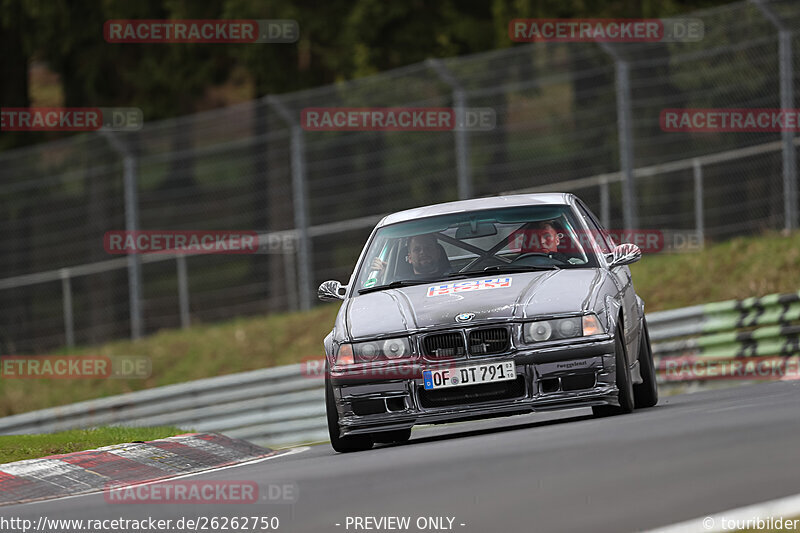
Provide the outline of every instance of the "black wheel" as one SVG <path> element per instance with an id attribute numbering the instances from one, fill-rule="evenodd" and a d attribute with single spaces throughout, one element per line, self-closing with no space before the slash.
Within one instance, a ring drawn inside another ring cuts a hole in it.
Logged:
<path id="1" fill-rule="evenodd" d="M 373 441 L 371 435 L 340 436 L 339 431 L 339 417 L 334 398 L 332 386 L 326 376 L 325 388 L 326 408 L 327 421 L 331 445 L 336 452 L 345 453 L 368 450 L 373 447 Z"/>
<path id="2" fill-rule="evenodd" d="M 658 401 L 658 393 L 656 373 L 646 319 L 643 319 L 643 328 L 641 336 L 641 343 L 639 357 L 640 372 L 643 379 L 642 383 L 633 385 L 634 399 L 636 408 L 643 408 L 652 407 L 656 405 Z"/>
<path id="3" fill-rule="evenodd" d="M 615 351 L 616 383 L 619 391 L 618 396 L 619 406 L 605 405 L 592 407 L 593 414 L 598 417 L 625 414 L 632 412 L 634 408 L 633 388 L 627 361 L 624 344 L 622 339 L 621 324 L 617 328 L 615 340 Z"/>
<path id="4" fill-rule="evenodd" d="M 375 433 L 373 435 L 373 439 L 375 443 L 392 443 L 405 442 L 409 440 L 411 435 L 411 428 L 406 429 Z"/>

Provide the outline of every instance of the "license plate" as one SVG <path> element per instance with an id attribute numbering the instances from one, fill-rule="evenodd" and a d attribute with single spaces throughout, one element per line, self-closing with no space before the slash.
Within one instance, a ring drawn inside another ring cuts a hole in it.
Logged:
<path id="1" fill-rule="evenodd" d="M 423 373 L 424 389 L 429 390 L 510 380 L 516 379 L 515 365 L 514 360 L 490 363 L 425 371 Z"/>

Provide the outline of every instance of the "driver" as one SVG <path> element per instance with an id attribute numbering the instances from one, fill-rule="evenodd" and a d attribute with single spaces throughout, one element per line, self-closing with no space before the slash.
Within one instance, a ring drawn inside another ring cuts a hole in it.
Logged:
<path id="1" fill-rule="evenodd" d="M 439 276 L 448 272 L 449 268 L 446 258 L 434 234 L 423 234 L 410 237 L 408 244 L 408 252 L 406 260 L 412 267 L 414 278 L 426 278 Z M 386 268 L 387 263 L 376 256 L 371 263 L 371 269 L 381 271 Z"/>
<path id="2" fill-rule="evenodd" d="M 561 235 L 556 228 L 552 221 L 544 221 L 535 224 L 531 233 L 532 238 L 526 239 L 529 241 L 524 244 L 521 250 L 521 254 L 530 253 L 539 253 L 544 254 L 551 258 L 565 263 L 569 262 L 570 256 L 558 250 L 558 247 L 561 242 Z"/>

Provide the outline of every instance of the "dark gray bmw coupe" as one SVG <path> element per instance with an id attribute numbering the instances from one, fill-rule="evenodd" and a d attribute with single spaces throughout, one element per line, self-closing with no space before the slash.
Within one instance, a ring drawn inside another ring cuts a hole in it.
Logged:
<path id="1" fill-rule="evenodd" d="M 389 215 L 379 222 L 369 238 L 347 286 L 331 280 L 320 285 L 319 296 L 323 301 L 344 300 L 331 333 L 325 338 L 327 418 L 332 446 L 339 453 L 369 449 L 373 444 L 409 440 L 412 426 L 557 409 L 590 406 L 598 416 L 628 413 L 636 407 L 652 407 L 658 400 L 655 372 L 642 299 L 635 293 L 628 265 L 640 259 L 642 253 L 634 244 L 616 244 L 581 200 L 573 195 L 552 193 L 507 196 L 460 201 L 412 209 Z"/>

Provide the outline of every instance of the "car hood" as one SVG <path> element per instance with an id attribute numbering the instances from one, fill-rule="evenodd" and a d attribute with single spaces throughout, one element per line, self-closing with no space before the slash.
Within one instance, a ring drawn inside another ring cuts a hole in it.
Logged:
<path id="1" fill-rule="evenodd" d="M 604 269 L 587 268 L 505 274 L 460 280 L 437 282 L 395 289 L 390 289 L 359 295 L 348 300 L 344 316 L 349 336 L 354 340 L 388 334 L 412 332 L 422 329 L 460 325 L 455 316 L 464 313 L 475 313 L 469 324 L 523 319 L 541 315 L 584 311 L 590 309 L 605 275 Z"/>

